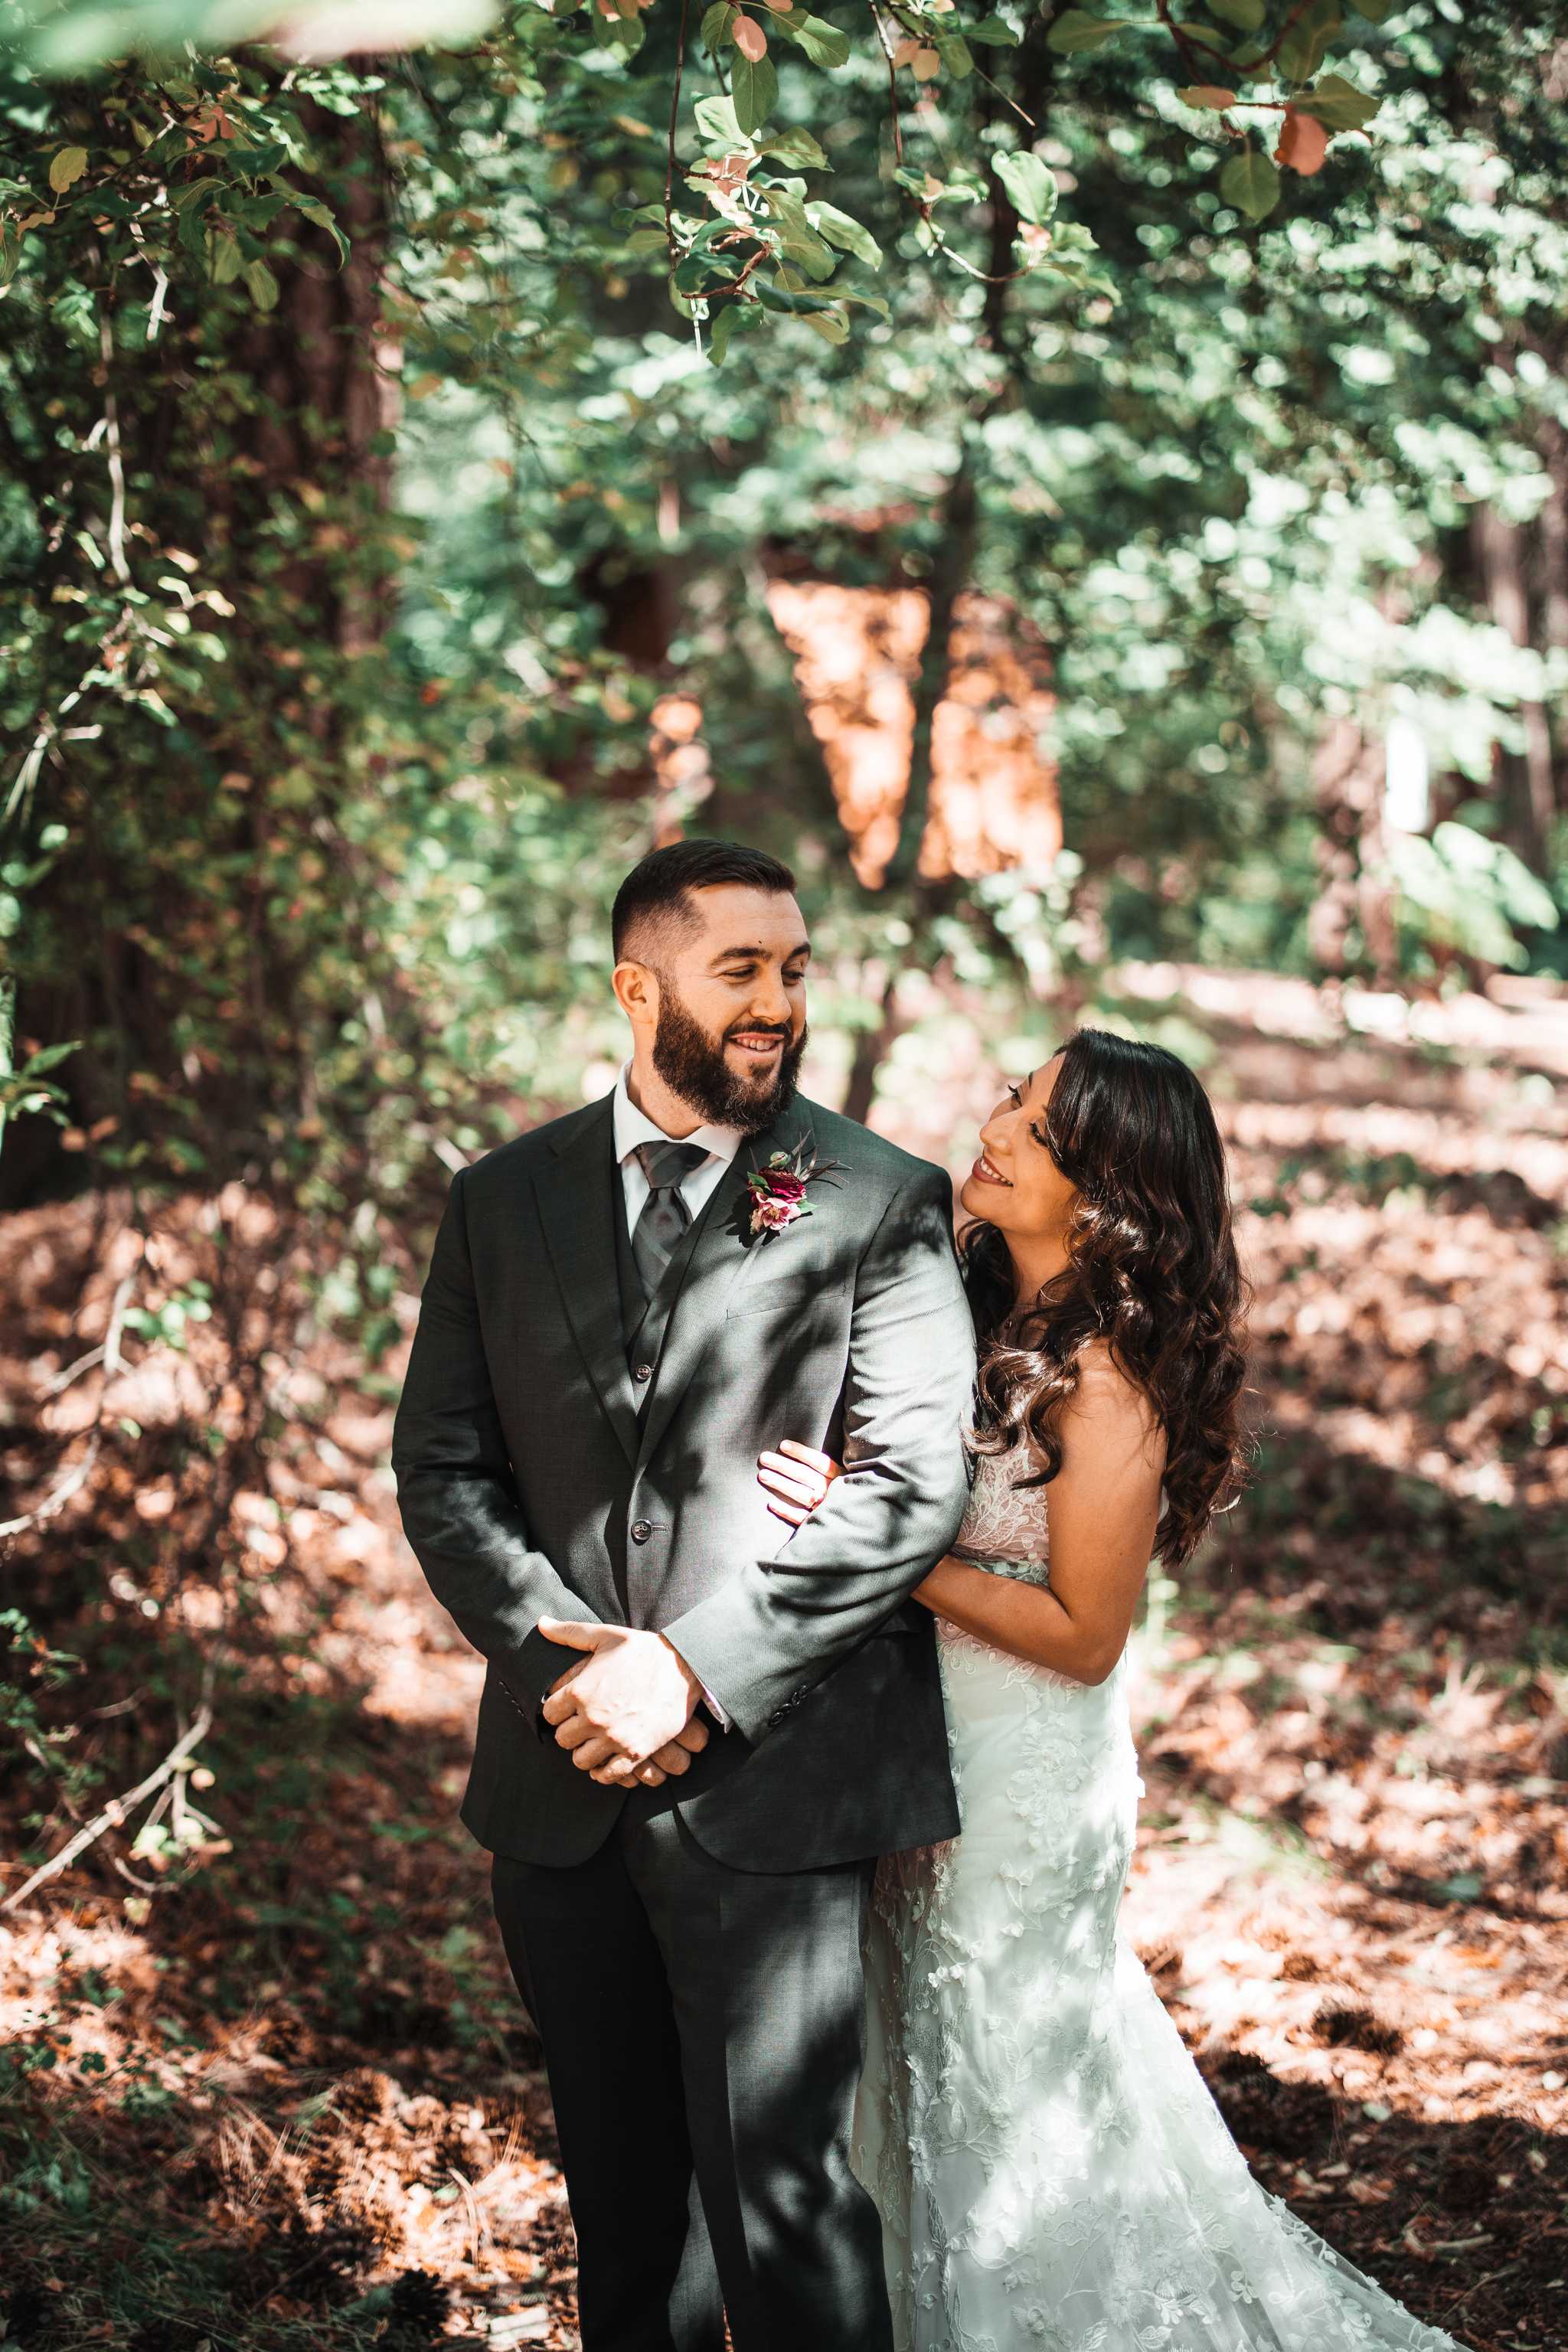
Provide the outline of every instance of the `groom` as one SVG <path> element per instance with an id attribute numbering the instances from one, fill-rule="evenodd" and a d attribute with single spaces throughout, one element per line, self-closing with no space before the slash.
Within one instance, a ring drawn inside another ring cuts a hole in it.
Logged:
<path id="1" fill-rule="evenodd" d="M 393 1445 L 405 1528 L 434 1591 L 489 1663 L 463 1820 L 493 1855 L 493 1901 L 510 1966 L 542 2041 L 577 2240 L 584 2352 L 722 2352 L 726 2313 L 735 2352 L 891 2352 L 877 2214 L 846 2160 L 862 2037 L 861 1928 L 876 1856 L 956 1833 L 931 1618 L 908 1597 L 955 1535 L 967 1491 L 961 1431 L 971 1407 L 973 1331 L 952 1252 L 947 1177 L 797 1094 L 809 948 L 788 867 L 742 845 L 691 840 L 653 852 L 626 878 L 614 907 L 615 988 L 634 1046 L 612 1096 L 508 1142 L 455 1177 L 436 1243 Z M 757 1454 L 793 1436 L 847 1464 L 808 1524 L 787 1534 L 757 1481 Z"/>

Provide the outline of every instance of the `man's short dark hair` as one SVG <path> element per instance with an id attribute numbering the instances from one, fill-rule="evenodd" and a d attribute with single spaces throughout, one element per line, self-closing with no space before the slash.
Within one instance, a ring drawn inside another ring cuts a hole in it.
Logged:
<path id="1" fill-rule="evenodd" d="M 681 921 L 690 914 L 688 893 L 721 885 L 738 885 L 781 895 L 795 893 L 795 876 L 782 861 L 761 850 L 741 844 L 698 838 L 683 840 L 649 852 L 625 878 L 616 894 L 612 913 L 612 937 L 616 960 L 621 961 L 633 929 L 651 919 Z"/>

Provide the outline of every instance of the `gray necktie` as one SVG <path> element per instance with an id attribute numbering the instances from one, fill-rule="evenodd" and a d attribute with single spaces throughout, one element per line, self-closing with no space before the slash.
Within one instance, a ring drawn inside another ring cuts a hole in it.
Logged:
<path id="1" fill-rule="evenodd" d="M 676 1249 L 690 1223 L 690 1215 L 679 1189 L 684 1178 L 710 1156 L 706 1149 L 688 1142 L 644 1142 L 634 1148 L 649 1186 L 649 1195 L 640 1213 L 631 1241 L 634 1260 L 648 1297 L 652 1298 Z"/>

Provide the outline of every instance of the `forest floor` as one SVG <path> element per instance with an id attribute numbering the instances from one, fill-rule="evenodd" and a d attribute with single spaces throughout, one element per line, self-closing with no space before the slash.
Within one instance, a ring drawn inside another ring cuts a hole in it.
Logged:
<path id="1" fill-rule="evenodd" d="M 504 1975 L 479 1857 L 455 1822 L 479 1668 L 426 1593 L 399 1537 L 385 1454 L 415 1279 L 403 1265 L 372 1354 L 336 1331 L 322 1248 L 237 1187 L 209 1200 L 89 1195 L 0 1225 L 0 1453 L 16 1513 L 57 1505 L 5 1547 L 3 1872 L 10 1897 L 108 1802 L 150 1777 L 205 1705 L 212 1727 L 175 1770 L 0 1923 L 0 2341 L 50 2352 L 348 2352 L 352 2347 L 574 2345 L 572 2242 L 536 2045 Z M 1126 977 L 1130 996 L 1174 999 L 1209 1043 L 1256 1297 L 1258 1465 L 1250 1492 L 1177 1590 L 1157 1580 L 1138 1648 L 1145 1796 L 1128 1927 L 1261 2180 L 1415 2310 L 1480 2352 L 1556 2352 L 1568 2336 L 1568 1142 L 1565 1007 L 1363 1013 L 1282 983 L 1160 972 Z M 891 1072 L 884 1125 L 935 1156 L 961 1160 L 993 1088 L 975 1021 L 955 1018 Z M 118 1366 L 83 1360 L 114 1325 Z"/>

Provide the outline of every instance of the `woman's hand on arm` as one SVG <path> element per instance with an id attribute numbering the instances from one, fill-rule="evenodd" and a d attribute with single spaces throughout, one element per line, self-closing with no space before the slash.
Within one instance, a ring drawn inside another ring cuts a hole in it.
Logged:
<path id="1" fill-rule="evenodd" d="M 802 1525 L 822 1502 L 834 1480 L 842 1475 L 842 1465 L 830 1456 L 792 1440 L 784 1440 L 777 1451 L 765 1451 L 758 1458 L 757 1482 L 770 1492 L 769 1510 L 794 1527 Z"/>
<path id="2" fill-rule="evenodd" d="M 1062 1467 L 1048 1486 L 1050 1584 L 1047 1589 L 992 1573 L 950 1555 L 940 1562 L 913 1595 L 940 1616 L 994 1647 L 1089 1685 L 1105 1680 L 1125 1647 L 1152 1552 L 1164 1459 L 1164 1440 L 1142 1393 L 1114 1367 L 1105 1350 L 1095 1349 L 1084 1366 L 1077 1391 L 1061 1416 Z"/>

